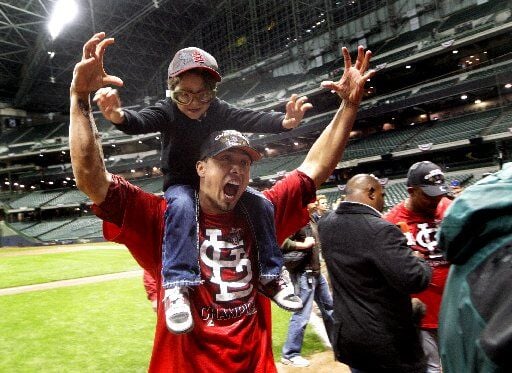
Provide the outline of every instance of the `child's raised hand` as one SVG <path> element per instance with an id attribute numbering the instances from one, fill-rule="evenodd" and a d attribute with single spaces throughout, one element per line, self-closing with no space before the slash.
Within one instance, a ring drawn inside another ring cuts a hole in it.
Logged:
<path id="1" fill-rule="evenodd" d="M 283 128 L 288 129 L 292 129 L 298 126 L 302 120 L 306 111 L 312 108 L 312 104 L 307 102 L 307 97 L 303 96 L 299 98 L 297 94 L 293 94 L 288 102 L 286 106 L 286 114 L 282 124 Z"/>
<path id="2" fill-rule="evenodd" d="M 117 90 L 110 87 L 103 87 L 98 90 L 95 95 L 93 100 L 98 106 L 104 117 L 108 120 L 116 124 L 121 124 L 124 120 L 124 116 L 123 112 L 121 108 L 121 101 Z"/>

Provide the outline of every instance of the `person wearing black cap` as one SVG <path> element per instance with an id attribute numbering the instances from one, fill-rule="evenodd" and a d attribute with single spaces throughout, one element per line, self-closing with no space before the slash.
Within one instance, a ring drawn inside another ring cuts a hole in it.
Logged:
<path id="1" fill-rule="evenodd" d="M 319 221 L 318 228 L 323 251 L 334 293 L 334 324 L 333 348 L 336 359 L 349 365 L 352 372 L 409 373 L 426 373 L 426 362 L 409 295 L 424 290 L 429 284 L 431 269 L 425 261 L 413 254 L 407 245 L 407 241 L 396 225 L 382 219 L 382 212 L 384 205 L 384 188 L 376 177 L 368 174 L 358 174 L 349 179 L 345 187 L 346 199 L 339 204 L 337 209 L 326 214 Z"/>
<path id="2" fill-rule="evenodd" d="M 441 372 L 441 367 L 437 339 L 438 317 L 441 300 L 449 268 L 449 264 L 444 258 L 438 247 L 436 235 L 445 212 L 452 201 L 445 197 L 450 190 L 445 181 L 444 174 L 439 166 L 429 161 L 422 161 L 414 164 L 409 168 L 407 176 L 407 190 L 410 197 L 398 204 L 385 214 L 384 218 L 390 222 L 401 226 L 408 242 L 409 247 L 423 257 L 432 268 L 432 279 L 426 290 L 414 295 L 426 304 L 426 313 L 421 322 L 421 326 L 424 352 L 427 357 L 427 373 L 434 373 Z"/>
<path id="3" fill-rule="evenodd" d="M 190 333 L 177 335 L 167 331 L 163 304 L 159 303 L 153 349 L 149 372 L 276 372 L 272 350 L 270 302 L 258 292 L 258 250 L 251 222 L 246 216 L 254 212 L 240 203 L 249 180 L 251 163 L 257 152 L 251 150 L 246 138 L 237 132 L 227 134 L 221 131 L 207 135 L 196 164 L 199 181 L 197 212 L 199 240 L 197 261 L 200 267 L 202 282 L 190 292 L 190 303 L 195 326 Z M 103 68 L 103 55 L 106 47 L 114 41 L 99 32 L 84 44 L 82 60 L 76 64 L 70 89 L 70 151 L 73 170 L 77 185 L 94 203 L 93 210 L 104 222 L 103 228 L 105 238 L 125 245 L 139 264 L 156 278 L 160 298 L 164 290 L 161 283 L 162 254 L 161 243 L 164 230 L 164 212 L 167 206 L 164 198 L 144 191 L 119 176 L 106 171 L 99 138 L 90 105 L 90 93 L 107 84 L 120 84 L 120 78 L 106 74 Z M 374 75 L 374 71 L 367 71 L 372 53 L 359 46 L 356 61 L 353 65 L 347 48 L 342 49 L 345 65 L 343 76 L 338 82 L 322 82 L 322 87 L 337 93 L 343 100 L 333 118 L 314 143 L 300 166 L 263 193 L 272 208 L 279 243 L 308 222 L 307 204 L 315 198 L 316 190 L 334 170 L 343 153 L 363 95 L 365 82 Z"/>
<path id="4" fill-rule="evenodd" d="M 167 289 L 164 299 L 169 331 L 176 333 L 186 333 L 194 326 L 186 298 L 189 286 L 197 286 L 201 281 L 197 259 L 197 224 L 194 217 L 195 205 L 194 194 L 198 181 L 195 167 L 201 142 L 212 132 L 229 128 L 245 132 L 258 132 L 277 133 L 297 126 L 308 109 L 312 107 L 304 98 L 293 95 L 286 107 L 286 114 L 262 112 L 236 108 L 215 97 L 217 83 L 222 80 L 216 60 L 211 54 L 197 47 L 187 47 L 177 52 L 168 66 L 168 86 L 171 97 L 138 112 L 127 109 L 122 109 L 117 91 L 110 88 L 102 88 L 96 92 L 94 99 L 105 117 L 114 123 L 118 129 L 128 134 L 161 132 L 161 167 L 164 179 L 163 188 L 168 205 L 166 213 L 166 229 L 162 245 L 163 263 L 163 286 Z M 280 273 L 283 263 L 281 251 L 276 241 L 273 217 L 260 198 L 253 198 L 253 191 L 249 191 L 243 198 L 244 203 L 252 208 L 251 221 L 254 227 L 260 252 L 260 267 L 261 290 L 275 301 L 282 308 L 292 311 L 303 308 L 301 299 L 293 294 L 293 287 L 285 273 Z"/>

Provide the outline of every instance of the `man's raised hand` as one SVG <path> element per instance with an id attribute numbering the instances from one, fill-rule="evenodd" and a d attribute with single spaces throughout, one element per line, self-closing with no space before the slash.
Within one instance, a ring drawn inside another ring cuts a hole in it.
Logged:
<path id="1" fill-rule="evenodd" d="M 104 69 L 103 64 L 103 59 L 106 47 L 114 43 L 114 38 L 105 38 L 105 33 L 101 32 L 96 34 L 83 45 L 83 53 L 81 61 L 75 65 L 70 91 L 71 94 L 88 95 L 89 93 L 109 84 L 118 86 L 122 86 L 123 82 L 119 77 L 107 74 Z"/>
<path id="2" fill-rule="evenodd" d="M 375 75 L 375 70 L 368 70 L 372 54 L 371 51 L 364 52 L 364 48 L 359 45 L 357 59 L 353 66 L 348 49 L 345 47 L 342 48 L 342 52 L 344 57 L 344 73 L 338 82 L 328 81 L 323 81 L 320 85 L 324 88 L 329 89 L 335 92 L 344 100 L 346 105 L 357 107 L 362 99 L 364 91 L 364 86 L 366 81 Z"/>

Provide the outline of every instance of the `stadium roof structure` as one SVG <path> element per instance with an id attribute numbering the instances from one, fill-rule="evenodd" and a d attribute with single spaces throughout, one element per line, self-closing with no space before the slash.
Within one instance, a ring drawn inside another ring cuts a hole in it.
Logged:
<path id="1" fill-rule="evenodd" d="M 213 16 L 223 1 L 203 0 L 122 0 L 75 0 L 79 9 L 78 14 L 72 24 L 68 25 L 56 39 L 52 41 L 47 25 L 56 0 L 0 0 L 0 107 L 10 107 L 35 112 L 53 112 L 66 111 L 73 68 L 81 55 L 83 43 L 96 32 L 103 31 L 110 37 L 115 37 L 117 43 L 107 51 L 105 58 L 109 73 L 119 76 L 124 80 L 123 98 L 128 102 L 135 97 L 143 97 L 145 87 L 151 84 L 161 84 L 163 90 L 165 86 L 165 67 L 174 53 L 192 36 L 199 25 Z"/>

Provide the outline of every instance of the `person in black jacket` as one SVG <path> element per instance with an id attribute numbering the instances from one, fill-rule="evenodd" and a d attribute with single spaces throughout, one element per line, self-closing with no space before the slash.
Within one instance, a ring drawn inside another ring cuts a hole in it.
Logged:
<path id="1" fill-rule="evenodd" d="M 230 129 L 242 132 L 257 132 L 278 133 L 298 126 L 306 111 L 313 106 L 306 102 L 307 97 L 292 96 L 286 107 L 286 114 L 261 112 L 234 107 L 216 97 L 216 87 L 221 78 L 217 62 L 213 56 L 200 48 L 191 47 L 178 50 L 170 63 L 168 70 L 168 85 L 170 97 L 138 112 L 122 108 L 117 91 L 109 87 L 98 89 L 94 98 L 105 118 L 113 122 L 118 129 L 128 134 L 161 132 L 161 167 L 164 177 L 163 188 L 168 205 L 165 215 L 165 229 L 162 247 L 162 279 L 165 290 L 164 300 L 167 326 L 170 331 L 177 334 L 189 332 L 193 327 L 188 297 L 189 288 L 199 285 L 201 281 L 198 258 L 198 244 L 196 215 L 198 178 L 195 165 L 200 159 L 199 151 L 202 141 L 215 131 Z M 293 292 L 293 286 L 282 272 L 283 258 L 276 240 L 273 211 L 265 199 L 256 191 L 248 188 L 241 200 L 243 206 L 252 212 L 250 218 L 258 249 L 260 285 L 262 292 L 274 300 L 280 307 L 292 311 L 302 309 L 302 302 Z M 224 190 L 226 200 L 232 199 L 237 193 L 240 184 L 232 182 Z M 229 142 L 229 134 L 225 132 L 225 139 Z"/>
<path id="2" fill-rule="evenodd" d="M 346 185 L 346 199 L 340 203 L 336 211 L 330 212 L 319 221 L 319 235 L 333 290 L 334 302 L 334 317 L 333 346 L 336 360 L 344 362 L 355 372 L 425 373 L 426 365 L 418 330 L 413 315 L 410 294 L 420 291 L 428 286 L 431 274 L 429 266 L 410 251 L 404 236 L 398 227 L 382 219 L 381 212 L 384 205 L 384 191 L 377 178 L 372 175 L 360 174 L 351 178 Z"/>

